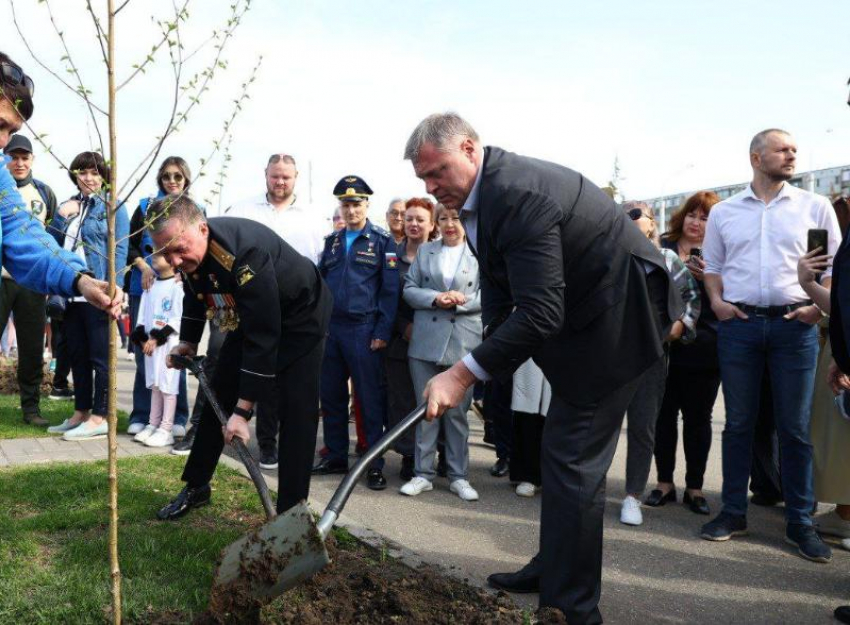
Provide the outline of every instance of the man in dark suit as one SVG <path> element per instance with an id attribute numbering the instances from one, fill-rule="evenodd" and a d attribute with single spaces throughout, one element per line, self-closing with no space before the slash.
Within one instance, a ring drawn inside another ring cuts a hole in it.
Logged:
<path id="1" fill-rule="evenodd" d="M 491 585 L 515 592 L 540 592 L 540 606 L 560 608 L 570 624 L 602 622 L 599 610 L 605 477 L 615 451 L 624 413 L 635 391 L 639 376 L 663 355 L 662 344 L 673 319 L 679 319 L 682 305 L 658 251 L 603 192 L 574 170 L 481 145 L 475 130 L 455 113 L 433 115 L 422 121 L 408 140 L 405 154 L 429 192 L 448 208 L 461 209 L 469 242 L 479 259 L 486 340 L 460 362 L 432 379 L 425 393 L 430 420 L 460 402 L 467 387 L 478 379 L 505 378 L 532 356 L 552 385 L 553 397 L 544 432 L 542 455 L 543 487 L 540 552 L 518 573 L 490 575 Z"/>
<path id="2" fill-rule="evenodd" d="M 248 426 L 256 402 L 274 400 L 278 408 L 280 436 L 278 440 L 279 484 L 277 511 L 281 513 L 308 496 L 318 423 L 320 368 L 332 303 L 330 293 L 313 262 L 299 253 L 267 226 L 245 219 L 224 217 L 208 220 L 187 196 L 168 195 L 154 203 L 147 212 L 148 226 L 156 249 L 184 276 L 184 298 L 179 343 L 170 353 L 193 357 L 208 319 L 226 334 L 212 381 L 222 407 L 231 414 L 226 428 L 222 428 L 209 402 L 204 406 L 197 432 L 182 478 L 187 486 L 156 515 L 162 520 L 173 520 L 210 501 L 210 482 L 225 442 L 237 436 L 247 442 L 250 437 Z"/>

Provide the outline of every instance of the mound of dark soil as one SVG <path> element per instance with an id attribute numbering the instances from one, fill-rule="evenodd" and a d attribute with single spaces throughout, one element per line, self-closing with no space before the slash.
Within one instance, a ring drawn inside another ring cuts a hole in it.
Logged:
<path id="1" fill-rule="evenodd" d="M 414 570 L 366 546 L 358 545 L 344 549 L 328 548 L 333 562 L 308 582 L 287 592 L 269 605 L 260 606 L 233 596 L 224 599 L 213 597 L 209 610 L 196 620 L 196 625 L 243 623 L 316 625 L 393 624 L 417 625 L 434 624 L 503 625 L 528 623 L 532 616 L 518 609 L 510 598 L 503 594 L 492 595 L 428 567 Z M 241 594 L 238 588 L 231 588 L 230 593 Z"/>

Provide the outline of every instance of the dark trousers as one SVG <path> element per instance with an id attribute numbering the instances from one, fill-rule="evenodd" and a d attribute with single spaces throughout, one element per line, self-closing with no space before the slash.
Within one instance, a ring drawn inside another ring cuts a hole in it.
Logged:
<path id="1" fill-rule="evenodd" d="M 63 319 L 55 320 L 51 319 L 51 350 L 56 363 L 53 380 L 53 388 L 59 390 L 69 388 L 68 377 L 71 372 L 71 365 L 68 351 Z"/>
<path id="2" fill-rule="evenodd" d="M 136 368 L 133 391 L 133 408 L 129 419 L 130 423 L 147 423 L 150 415 L 151 399 L 151 389 L 147 388 L 146 379 L 144 354 L 141 345 L 134 345 L 134 352 Z M 185 425 L 188 419 L 188 396 L 186 376 L 186 372 L 181 370 L 174 424 L 179 425 Z M 130 296 L 130 326 L 135 329 L 138 317 L 141 296 Z"/>
<path id="3" fill-rule="evenodd" d="M 75 409 L 81 411 L 91 410 L 94 415 L 107 416 L 107 406 L 109 319 L 106 313 L 85 302 L 69 302 L 65 311 L 64 325 L 74 382 Z"/>
<path id="4" fill-rule="evenodd" d="M 497 458 L 502 459 L 508 459 L 512 456 L 513 423 L 512 425 L 513 414 L 511 409 L 512 391 L 512 382 L 493 379 L 484 384 L 484 410 L 485 418 L 491 425 Z"/>
<path id="5" fill-rule="evenodd" d="M 226 333 L 222 332 L 211 322 L 209 322 L 209 336 L 206 354 L 203 363 L 203 368 L 208 379 L 214 379 L 219 359 L 220 351 L 226 337 Z M 197 426 L 200 422 L 203 411 L 208 402 L 206 395 L 202 392 L 198 392 L 196 398 L 190 420 L 192 426 Z"/>
<path id="6" fill-rule="evenodd" d="M 783 501 L 780 464 L 780 449 L 779 440 L 774 420 L 774 410 L 772 392 L 769 372 L 766 368 L 762 380 L 761 395 L 753 442 L 753 454 L 751 466 L 750 487 L 751 492 L 756 493 L 773 500 Z"/>
<path id="7" fill-rule="evenodd" d="M 382 350 L 372 351 L 369 346 L 372 339 L 373 324 L 344 324 L 331 321 L 321 373 L 321 404 L 322 408 L 324 441 L 329 451 L 328 458 L 338 462 L 347 462 L 349 451 L 349 402 L 348 379 L 352 379 L 354 390 L 363 410 L 363 417 L 368 447 L 372 447 L 383 435 L 386 411 L 386 383 L 384 374 Z M 382 469 L 385 461 L 382 457 L 373 461 L 372 468 Z"/>
<path id="8" fill-rule="evenodd" d="M 542 415 L 513 411 L 513 437 L 512 454 L 510 460 L 510 481 L 515 482 L 528 482 L 538 486 L 542 484 L 541 465 L 541 445 L 546 418 Z"/>
<path id="9" fill-rule="evenodd" d="M 542 446 L 542 500 L 539 553 L 532 562 L 540 573 L 540 607 L 555 607 L 562 611 L 571 625 L 603 622 L 598 607 L 601 590 L 602 550 L 606 476 L 615 452 L 626 410 L 637 389 L 639 378 L 619 388 L 597 403 L 584 405 L 568 404 L 554 394 L 545 422 Z"/>
<path id="10" fill-rule="evenodd" d="M 324 344 L 321 340 L 306 354 L 293 362 L 276 376 L 274 392 L 277 398 L 279 417 L 278 475 L 279 481 L 277 512 L 282 512 L 308 497 L 312 465 L 315 451 L 318 423 L 319 381 Z M 208 402 L 204 408 L 193 445 L 181 479 L 191 487 L 197 487 L 210 482 L 224 446 L 222 427 Z M 229 415 L 238 400 L 240 371 L 243 345 L 241 334 L 230 333 L 222 345 L 219 360 L 212 383 L 222 407 Z"/>
<path id="11" fill-rule="evenodd" d="M 0 336 L 5 330 L 10 314 L 14 314 L 14 322 L 17 334 L 18 351 L 17 374 L 22 412 L 26 414 L 39 413 L 40 389 L 43 378 L 43 366 L 44 334 L 46 319 L 46 307 L 45 296 L 21 286 L 12 279 L 3 278 L 0 293 Z"/>
<path id="12" fill-rule="evenodd" d="M 385 362 L 387 385 L 388 411 L 388 427 L 392 428 L 417 407 L 419 399 L 415 392 L 409 366 L 407 361 L 393 358 L 386 358 Z M 416 429 L 412 428 L 396 441 L 394 449 L 399 455 L 412 457 L 415 455 L 415 437 Z"/>
<path id="13" fill-rule="evenodd" d="M 682 436 L 686 462 L 685 484 L 687 489 L 700 490 L 703 486 L 703 481 L 712 440 L 712 411 L 718 393 L 720 382 L 720 370 L 693 369 L 671 366 L 668 374 L 664 396 L 656 425 L 654 454 L 659 482 L 673 483 L 678 441 L 678 414 L 682 414 Z"/>

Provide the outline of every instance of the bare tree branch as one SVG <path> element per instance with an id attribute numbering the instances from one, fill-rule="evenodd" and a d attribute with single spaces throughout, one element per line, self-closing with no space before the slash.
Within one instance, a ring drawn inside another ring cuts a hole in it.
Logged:
<path id="1" fill-rule="evenodd" d="M 129 4 L 130 0 L 126 0 L 114 10 L 113 15 L 117 16 L 119 12 Z"/>
<path id="2" fill-rule="evenodd" d="M 178 12 L 175 4 L 175 22 L 171 23 L 166 23 L 160 22 L 160 25 L 173 26 L 170 28 L 163 28 L 163 38 L 153 46 L 150 52 L 141 63 L 133 65 L 134 71 L 123 81 L 116 87 L 118 92 L 129 83 L 140 73 L 145 72 L 145 67 L 154 61 L 154 57 L 156 53 L 168 40 L 173 30 L 177 30 L 179 21 L 186 18 L 188 14 L 186 11 L 190 0 L 185 0 L 184 4 Z"/>
<path id="3" fill-rule="evenodd" d="M 104 41 L 107 37 L 103 31 L 99 20 L 95 13 L 90 0 L 86 0 L 87 9 L 92 18 L 95 28 L 104 63 L 108 65 L 108 58 L 106 49 L 104 46 Z"/>
<path id="4" fill-rule="evenodd" d="M 71 72 L 77 79 L 79 86 L 79 92 L 84 99 L 98 138 L 101 154 L 105 154 L 103 139 L 96 119 L 94 115 L 95 108 L 89 97 L 90 92 L 85 86 L 81 76 L 73 60 L 62 30 L 58 26 L 55 20 L 50 4 L 49 0 L 42 0 L 48 12 L 49 18 L 58 37 L 62 44 L 65 54 L 64 60 L 68 63 Z"/>
<path id="5" fill-rule="evenodd" d="M 93 109 L 103 115 L 107 115 L 106 111 L 87 100 L 85 96 L 79 92 L 77 88 L 74 87 L 63 79 L 60 75 L 47 65 L 35 54 L 24 35 L 17 18 L 14 0 L 9 0 L 13 18 L 13 22 L 21 39 L 34 61 L 58 81 L 78 96 L 85 100 Z"/>

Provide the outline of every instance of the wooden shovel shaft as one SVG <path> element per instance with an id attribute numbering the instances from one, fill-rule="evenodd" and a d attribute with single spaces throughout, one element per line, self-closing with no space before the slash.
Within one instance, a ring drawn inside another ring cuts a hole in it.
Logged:
<path id="1" fill-rule="evenodd" d="M 233 437 L 231 443 L 245 466 L 258 492 L 268 519 L 276 517 L 276 510 L 271 500 L 270 492 L 262 474 L 244 443 L 239 437 Z M 193 359 L 172 355 L 171 358 L 177 363 L 189 369 L 197 379 L 200 387 L 204 393 L 213 410 L 223 427 L 227 427 L 228 417 L 211 388 L 202 367 Z"/>

